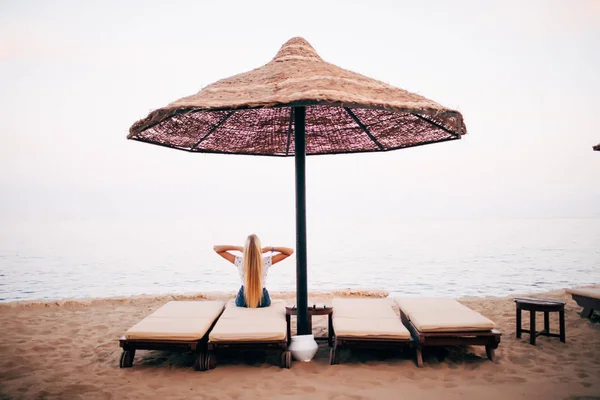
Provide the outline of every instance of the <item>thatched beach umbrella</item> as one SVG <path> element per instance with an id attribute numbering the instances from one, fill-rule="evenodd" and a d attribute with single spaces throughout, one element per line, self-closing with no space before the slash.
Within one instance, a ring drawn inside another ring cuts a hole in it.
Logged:
<path id="1" fill-rule="evenodd" d="M 183 98 L 152 112 L 131 127 L 128 139 L 140 141 L 190 152 L 276 156 L 294 156 L 296 176 L 296 233 L 298 334 L 308 334 L 307 291 L 306 217 L 305 210 L 305 155 L 365 152 L 380 152 L 457 139 L 466 133 L 462 115 L 423 97 L 344 69 L 323 61 L 307 41 L 301 38 L 293 38 L 283 45 L 273 60 L 262 67 L 221 80 L 207 86 L 196 94 Z"/>

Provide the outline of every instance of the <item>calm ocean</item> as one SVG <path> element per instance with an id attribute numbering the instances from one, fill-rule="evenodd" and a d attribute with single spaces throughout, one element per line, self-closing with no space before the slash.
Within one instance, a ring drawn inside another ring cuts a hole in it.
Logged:
<path id="1" fill-rule="evenodd" d="M 309 290 L 321 291 L 346 288 L 383 289 L 395 295 L 448 296 L 485 295 L 505 295 L 600 283 L 600 219 L 493 219 L 481 220 L 431 219 L 359 221 L 355 219 L 335 222 L 309 221 L 308 242 Z M 131 222 L 72 221 L 55 222 L 7 222 L 0 230 L 0 301 L 30 300 L 225 291 L 234 291 L 239 285 L 236 269 L 212 251 L 212 244 L 241 244 L 247 231 L 232 230 L 214 223 L 192 223 L 186 220 Z M 295 291 L 295 257 L 291 258 L 273 267 L 267 279 L 270 291 Z M 293 225 L 283 229 L 259 232 L 264 245 L 281 245 L 295 247 Z"/>

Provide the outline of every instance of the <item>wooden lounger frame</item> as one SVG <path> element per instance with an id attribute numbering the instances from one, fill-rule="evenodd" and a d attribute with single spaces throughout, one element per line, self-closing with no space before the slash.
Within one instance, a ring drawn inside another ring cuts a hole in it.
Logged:
<path id="1" fill-rule="evenodd" d="M 498 346 L 500 342 L 501 332 L 495 329 L 484 331 L 465 331 L 443 332 L 422 332 L 418 330 L 408 318 L 404 312 L 400 309 L 401 318 L 404 325 L 408 328 L 411 333 L 416 345 L 416 352 L 417 366 L 422 368 L 423 364 L 422 349 L 426 346 L 441 346 L 464 345 L 485 345 L 487 357 L 492 361 L 495 361 L 495 350 Z"/>
<path id="2" fill-rule="evenodd" d="M 123 351 L 120 358 L 120 368 L 127 368 L 132 367 L 136 350 L 160 350 L 186 352 L 191 351 L 195 353 L 194 369 L 198 371 L 203 371 L 208 369 L 206 362 L 207 346 L 209 334 L 215 325 L 223 311 L 220 312 L 202 338 L 198 340 L 187 341 L 177 340 L 130 339 L 128 339 L 123 335 L 118 342 Z"/>
<path id="3" fill-rule="evenodd" d="M 594 310 L 600 311 L 600 299 L 598 299 L 580 294 L 570 293 L 572 295 L 572 299 L 580 306 L 583 308 L 580 314 L 582 318 L 590 318 L 592 315 Z"/>
<path id="4" fill-rule="evenodd" d="M 384 349 L 414 347 L 414 341 L 412 338 L 404 339 L 380 338 L 364 338 L 352 336 L 338 336 L 332 326 L 330 332 L 333 332 L 333 346 L 330 350 L 330 365 L 339 364 L 339 353 L 341 348 L 363 348 L 376 349 L 380 348 Z"/>
<path id="5" fill-rule="evenodd" d="M 287 337 L 281 340 L 263 341 L 226 341 L 208 342 L 206 355 L 204 361 L 207 369 L 215 368 L 217 362 L 215 352 L 219 349 L 231 349 L 241 351 L 249 351 L 253 350 L 266 351 L 276 351 L 281 353 L 280 358 L 280 366 L 283 368 L 291 368 L 291 353 L 288 349 L 288 341 Z"/>

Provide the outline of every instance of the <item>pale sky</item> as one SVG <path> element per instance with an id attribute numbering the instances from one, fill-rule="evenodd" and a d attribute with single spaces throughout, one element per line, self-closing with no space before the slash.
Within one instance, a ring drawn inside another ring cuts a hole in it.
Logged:
<path id="1" fill-rule="evenodd" d="M 326 61 L 419 94 L 462 112 L 469 132 L 462 140 L 385 153 L 308 157 L 307 162 L 308 220 L 403 217 L 431 218 L 600 217 L 600 152 L 591 151 L 600 138 L 600 0 L 478 1 L 232 1 L 224 2 L 180 1 L 0 1 L 0 219 L 127 219 L 178 218 L 213 223 L 260 225 L 257 220 L 294 222 L 294 159 L 223 155 L 190 154 L 126 140 L 130 125 L 148 113 L 217 80 L 261 66 L 273 58 L 282 44 L 294 36 L 304 37 Z"/>

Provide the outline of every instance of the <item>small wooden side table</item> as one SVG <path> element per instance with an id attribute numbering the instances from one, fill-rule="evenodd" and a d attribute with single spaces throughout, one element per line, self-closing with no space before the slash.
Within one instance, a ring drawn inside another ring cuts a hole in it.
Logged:
<path id="1" fill-rule="evenodd" d="M 564 311 L 565 302 L 550 299 L 528 298 L 515 298 L 516 308 L 516 337 L 521 339 L 521 332 L 530 333 L 530 344 L 535 345 L 536 337 L 542 335 L 552 337 L 559 337 L 561 342 L 566 342 Z M 559 320 L 560 334 L 550 333 L 549 320 L 549 312 L 559 312 Z M 521 329 L 521 310 L 526 310 L 530 311 L 530 330 Z M 544 330 L 540 331 L 536 331 L 536 311 L 544 312 Z"/>
<path id="2" fill-rule="evenodd" d="M 308 327 L 310 332 L 312 332 L 312 316 L 318 315 L 316 316 L 327 315 L 328 317 L 328 334 L 327 339 L 330 348 L 333 344 L 333 332 L 332 319 L 333 307 L 328 306 L 324 305 L 320 306 L 314 305 L 308 307 L 309 323 Z M 288 346 L 291 341 L 291 315 L 297 315 L 297 309 L 295 305 L 293 306 L 287 306 L 286 309 L 287 336 L 288 340 Z M 320 338 L 315 338 L 315 340 L 320 340 L 325 338 L 318 337 Z"/>

